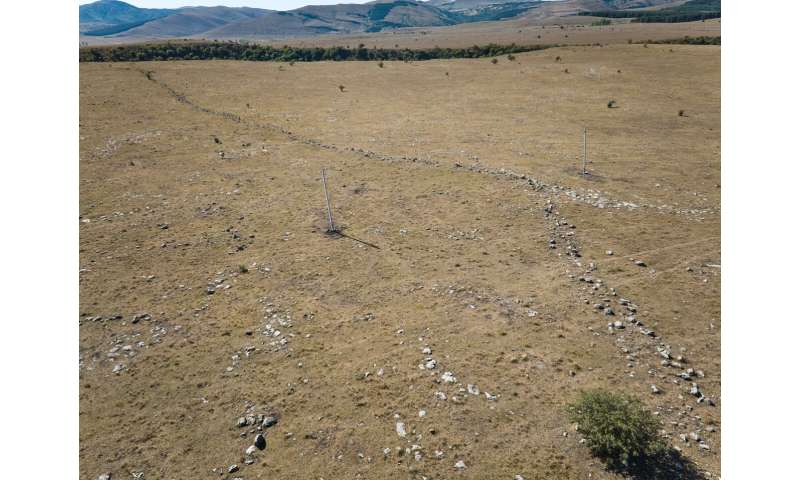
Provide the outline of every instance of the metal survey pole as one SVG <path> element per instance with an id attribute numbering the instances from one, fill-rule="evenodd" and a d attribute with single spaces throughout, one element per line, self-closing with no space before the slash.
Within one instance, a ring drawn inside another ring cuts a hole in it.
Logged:
<path id="1" fill-rule="evenodd" d="M 322 172 L 322 178 L 324 190 L 327 209 L 329 227 L 328 228 L 328 232 L 334 232 L 336 231 L 333 218 L 327 186 L 326 175 L 325 169 L 323 167 Z"/>
<path id="2" fill-rule="evenodd" d="M 586 145 L 587 135 L 587 130 L 585 127 L 583 130 L 583 161 L 582 174 L 585 175 L 587 174 L 586 163 L 587 165 L 587 149 Z"/>

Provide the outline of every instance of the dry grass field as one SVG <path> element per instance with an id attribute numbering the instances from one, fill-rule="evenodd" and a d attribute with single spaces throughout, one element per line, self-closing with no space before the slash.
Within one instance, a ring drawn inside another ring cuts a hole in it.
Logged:
<path id="1" fill-rule="evenodd" d="M 720 466 L 720 47 L 623 44 L 599 47 L 563 47 L 499 58 L 410 62 L 268 63 L 222 61 L 80 64 L 80 477 L 87 480 L 111 472 L 114 479 L 443 478 L 623 479 L 589 454 L 564 409 L 581 391 L 599 386 L 641 398 L 663 423 L 663 439 L 680 450 L 684 464 L 644 478 L 719 478 Z M 320 171 L 326 167 L 335 218 L 345 235 L 327 235 Z M 246 455 L 264 415 L 278 422 L 263 429 L 267 448 Z M 583 127 L 588 129 L 589 176 L 580 175 Z M 695 382 L 705 401 L 689 392 Z"/>
<path id="2" fill-rule="evenodd" d="M 406 48 L 415 49 L 439 47 L 444 48 L 460 48 L 490 43 L 528 45 L 576 45 L 600 43 L 616 44 L 620 43 L 681 38 L 685 36 L 720 36 L 721 24 L 720 20 L 708 20 L 704 22 L 664 23 L 632 23 L 625 21 L 606 26 L 591 26 L 592 22 L 600 19 L 593 17 L 573 16 L 569 17 L 549 17 L 542 19 L 517 19 L 504 21 L 469 23 L 447 27 L 425 28 L 407 28 L 375 33 L 344 35 L 322 35 L 314 37 L 282 38 L 265 41 L 253 39 L 258 42 L 281 46 L 286 44 L 300 46 L 330 46 L 363 44 L 370 48 Z M 113 42 L 114 38 L 104 40 Z"/>

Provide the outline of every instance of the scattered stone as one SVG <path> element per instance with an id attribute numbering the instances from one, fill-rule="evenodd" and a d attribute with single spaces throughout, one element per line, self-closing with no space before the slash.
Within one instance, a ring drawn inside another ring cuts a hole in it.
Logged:
<path id="1" fill-rule="evenodd" d="M 257 447 L 255 445 L 251 445 L 245 450 L 245 454 L 250 456 L 254 454 L 257 451 Z"/>
<path id="2" fill-rule="evenodd" d="M 641 267 L 645 267 L 647 266 L 645 262 L 641 260 L 636 260 L 635 259 L 634 264 Z"/>
<path id="3" fill-rule="evenodd" d="M 613 322 L 613 324 L 612 324 L 615 329 L 624 329 L 625 327 L 625 326 L 622 321 L 618 321 L 620 320 Z"/>
<path id="4" fill-rule="evenodd" d="M 657 394 L 661 393 L 661 391 L 655 384 L 651 384 L 651 386 L 650 387 L 653 394 Z"/>
<path id="5" fill-rule="evenodd" d="M 447 400 L 447 397 L 445 393 L 440 391 L 436 391 L 438 392 L 435 392 L 435 397 L 439 400 Z"/>
<path id="6" fill-rule="evenodd" d="M 240 417 L 237 422 L 237 427 L 241 428 L 247 426 L 248 423 L 246 418 L 244 417 Z"/>
<path id="7" fill-rule="evenodd" d="M 234 473 L 238 471 L 239 469 L 238 465 L 235 464 L 228 467 L 228 473 Z"/>
<path id="8" fill-rule="evenodd" d="M 607 254 L 605 255 L 611 256 L 615 253 L 611 250 L 607 250 L 605 253 Z"/>
<path id="9" fill-rule="evenodd" d="M 426 369 L 435 369 L 437 364 L 436 360 L 434 359 L 430 359 L 426 361 L 424 365 Z"/>
<path id="10" fill-rule="evenodd" d="M 269 428 L 277 424 L 279 420 L 274 416 L 270 415 L 265 417 L 264 418 L 262 422 L 262 428 Z"/>
<path id="11" fill-rule="evenodd" d="M 465 469 L 466 467 L 466 466 L 463 460 L 460 460 L 456 462 L 454 466 L 457 469 Z"/>
<path id="12" fill-rule="evenodd" d="M 257 447 L 260 451 L 265 449 L 267 445 L 265 437 L 261 434 L 259 434 L 255 437 L 253 446 Z"/>
<path id="13" fill-rule="evenodd" d="M 401 437 L 405 437 L 406 433 L 405 426 L 403 422 L 397 422 L 396 425 L 396 433 Z"/>
<path id="14" fill-rule="evenodd" d="M 422 353 L 425 355 L 430 355 L 432 352 L 431 348 L 427 347 L 425 347 L 422 349 Z"/>
<path id="15" fill-rule="evenodd" d="M 697 384 L 693 382 L 689 392 L 690 394 L 696 397 L 702 397 L 702 394 Z"/>
<path id="16" fill-rule="evenodd" d="M 468 384 L 467 389 L 470 394 L 474 395 L 478 395 L 481 393 L 480 392 L 477 386 L 472 384 Z"/>
<path id="17" fill-rule="evenodd" d="M 111 480 L 112 478 L 112 477 L 111 473 L 104 473 L 106 474 L 102 474 L 97 477 L 97 480 Z"/>
<path id="18" fill-rule="evenodd" d="M 454 383 L 456 382 L 456 378 L 452 372 L 447 371 L 443 373 L 440 379 L 446 383 Z"/>

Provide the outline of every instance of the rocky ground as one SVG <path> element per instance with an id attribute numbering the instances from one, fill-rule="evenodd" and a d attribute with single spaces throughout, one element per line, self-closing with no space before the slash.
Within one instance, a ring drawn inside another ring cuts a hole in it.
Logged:
<path id="1" fill-rule="evenodd" d="M 419 62 L 282 64 L 213 61 L 80 65 L 80 478 L 372 478 L 622 478 L 591 457 L 563 410 L 584 389 L 601 387 L 638 396 L 663 420 L 663 436 L 681 455 L 661 478 L 718 478 L 720 455 L 719 47 L 621 45 L 595 48 L 571 47 L 517 55 L 493 65 L 487 59 Z M 343 235 L 328 235 L 320 171 L 326 167 L 335 219 Z M 582 126 L 589 127 L 590 176 L 579 175 Z"/>

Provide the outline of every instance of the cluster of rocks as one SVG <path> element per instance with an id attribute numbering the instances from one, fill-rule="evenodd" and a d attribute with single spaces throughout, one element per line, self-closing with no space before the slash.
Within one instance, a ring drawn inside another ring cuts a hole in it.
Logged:
<path id="1" fill-rule="evenodd" d="M 230 373 L 234 371 L 239 365 L 239 363 L 243 355 L 248 357 L 256 351 L 256 347 L 252 346 L 246 346 L 241 350 L 237 351 L 230 356 L 231 361 L 231 365 L 227 366 L 225 370 L 226 373 Z"/>
<path id="2" fill-rule="evenodd" d="M 451 232 L 448 232 L 445 234 L 448 239 L 457 241 L 461 240 L 476 241 L 481 241 L 485 239 L 480 234 L 480 229 L 476 228 L 465 232 L 466 231 L 455 230 Z"/>
<path id="3" fill-rule="evenodd" d="M 395 427 L 395 433 L 402 439 L 408 441 L 407 446 L 396 446 L 394 449 L 395 454 L 398 458 L 411 457 L 417 462 L 423 461 L 424 457 L 431 457 L 437 460 L 442 460 L 445 456 L 444 450 L 435 449 L 432 454 L 426 454 L 425 449 L 421 444 L 423 437 L 423 433 L 418 433 L 416 429 L 410 429 L 402 419 L 400 414 L 394 413 Z M 388 447 L 382 448 L 383 458 L 388 459 L 392 454 L 392 449 Z M 427 429 L 427 434 L 434 435 L 437 433 L 435 428 L 431 427 Z M 419 419 L 425 417 L 427 413 L 424 409 L 418 412 Z M 367 462 L 371 461 L 371 457 L 367 457 Z M 363 458 L 363 453 L 358 455 Z M 463 465 L 463 461 L 459 461 L 460 464 Z M 455 467 L 459 469 L 464 467 Z"/>
<path id="4" fill-rule="evenodd" d="M 682 399 L 686 393 L 695 400 L 694 404 L 716 405 L 714 400 L 706 397 L 696 380 L 704 377 L 703 371 L 687 367 L 688 360 L 684 355 L 684 348 L 679 355 L 673 355 L 672 348 L 638 318 L 638 306 L 629 299 L 619 297 L 615 289 L 606 285 L 593 273 L 597 268 L 596 264 L 583 265 L 580 259 L 572 256 L 572 265 L 581 272 L 568 275 L 584 286 L 584 290 L 591 296 L 600 297 L 599 301 L 593 302 L 586 297 L 585 302 L 592 305 L 594 311 L 606 318 L 614 319 L 606 322 L 609 334 L 613 335 L 627 361 L 627 366 L 632 369 L 639 360 L 637 353 L 650 350 L 661 359 L 658 365 L 648 370 L 648 375 L 666 381 L 671 377 L 676 385 L 683 381 L 688 383 L 689 387 L 684 387 L 677 398 Z M 574 230 L 568 222 L 560 216 L 551 200 L 545 204 L 544 212 L 545 218 L 554 218 L 554 230 L 549 244 L 550 248 L 556 248 L 558 239 L 574 242 Z M 667 405 L 659 406 L 655 414 L 665 414 L 680 419 L 669 423 L 676 429 L 684 428 L 687 421 L 701 427 L 704 419 L 694 414 L 692 405 L 686 404 L 677 409 Z M 660 395 L 664 393 L 663 387 L 652 382 L 648 388 L 653 395 Z M 643 260 L 631 258 L 633 264 L 640 267 L 648 266 Z M 661 368 L 680 371 L 676 373 L 660 372 Z M 709 451 L 708 443 L 704 442 L 700 448 Z M 606 255 L 613 255 L 613 251 L 607 250 Z M 591 326 L 589 330 L 598 335 Z M 629 377 L 636 376 L 632 370 Z"/>
<path id="5" fill-rule="evenodd" d="M 524 319 L 538 316 L 538 312 L 535 308 L 535 297 L 519 298 L 515 297 L 511 298 L 498 295 L 496 292 L 457 285 L 444 285 L 434 284 L 429 288 L 434 294 L 443 296 L 456 297 L 460 299 L 466 308 L 473 310 L 478 308 L 482 304 L 490 303 L 496 307 L 506 319 Z"/>
<path id="6" fill-rule="evenodd" d="M 128 365 L 142 350 L 161 343 L 164 336 L 171 332 L 177 332 L 184 328 L 180 325 L 171 325 L 161 322 L 154 323 L 150 314 L 143 313 L 132 315 L 130 325 L 136 325 L 142 322 L 150 322 L 150 337 L 146 341 L 142 339 L 146 334 L 142 332 L 135 331 L 128 333 L 115 333 L 111 342 L 111 347 L 103 357 L 98 351 L 93 353 L 88 364 L 84 354 L 79 355 L 79 369 L 95 370 L 100 362 L 112 362 L 111 373 L 119 374 L 128 369 Z M 115 315 L 108 317 L 84 315 L 84 320 L 101 321 L 94 319 L 107 318 L 117 320 L 123 319 L 122 315 Z M 119 325 L 123 326 L 128 325 L 128 322 L 123 320 Z"/>
<path id="7" fill-rule="evenodd" d="M 681 442 L 688 445 L 695 444 L 699 448 L 707 451 L 711 448 L 701 436 L 699 431 L 691 431 L 688 435 L 684 433 L 678 436 Z M 714 427 L 708 426 L 705 431 L 711 432 L 716 431 Z"/>
<path id="8" fill-rule="evenodd" d="M 101 315 L 90 315 L 86 313 L 82 313 L 79 318 L 79 325 L 81 325 L 85 322 L 101 322 L 120 321 L 123 326 L 128 324 L 124 321 L 125 317 L 121 314 L 117 313 L 105 316 Z M 129 320 L 131 324 L 137 324 L 144 321 L 152 321 L 152 316 L 148 313 L 138 313 L 131 316 Z"/>
<path id="9" fill-rule="evenodd" d="M 107 139 L 105 144 L 99 147 L 96 147 L 91 154 L 93 158 L 97 159 L 104 158 L 108 158 L 114 155 L 119 149 L 122 144 L 140 144 L 150 138 L 161 136 L 161 130 L 147 130 L 142 132 L 136 132 L 125 135 L 118 139 L 112 138 Z"/>
<path id="10" fill-rule="evenodd" d="M 231 226 L 224 230 L 229 234 L 232 241 L 234 245 L 234 249 L 228 253 L 230 254 L 238 252 L 243 251 L 250 245 L 254 242 L 255 236 L 254 234 L 246 235 L 246 236 L 241 233 L 238 228 Z"/>
<path id="11" fill-rule="evenodd" d="M 206 292 L 208 295 L 212 295 L 221 290 L 227 290 L 231 288 L 231 283 L 227 281 L 228 277 L 224 271 L 219 271 L 221 272 L 217 272 L 216 276 L 207 283 L 206 288 Z"/>
<path id="12" fill-rule="evenodd" d="M 580 263 L 581 254 L 579 246 L 575 238 L 575 225 L 568 222 L 560 218 L 557 210 L 555 210 L 555 205 L 549 200 L 544 208 L 544 213 L 546 218 L 555 217 L 547 247 L 554 250 L 558 248 L 559 238 L 564 246 L 563 254 L 573 259 L 573 262 Z M 557 254 L 561 256 L 562 252 Z"/>
<path id="13" fill-rule="evenodd" d="M 267 346 L 274 351 L 284 350 L 288 347 L 289 339 L 295 335 L 287 331 L 293 326 L 291 313 L 278 307 L 272 303 L 268 302 L 264 304 L 264 317 L 266 323 L 261 333 L 267 337 Z"/>
<path id="14" fill-rule="evenodd" d="M 467 384 L 466 387 L 460 383 L 454 373 L 450 371 L 444 371 L 438 378 L 434 378 L 434 382 L 443 385 L 457 385 L 458 389 L 455 393 L 451 393 L 449 397 L 450 401 L 457 403 L 462 403 L 469 395 L 480 396 L 481 392 L 479 388 L 473 384 Z M 432 354 L 432 350 L 430 346 L 425 346 L 420 350 L 424 356 L 422 362 L 417 366 L 421 370 L 438 370 L 439 364 Z M 448 396 L 445 392 L 437 390 L 434 394 L 437 400 L 448 401 Z M 483 392 L 485 398 L 490 401 L 497 401 L 497 396 L 487 392 Z"/>
<path id="15" fill-rule="evenodd" d="M 78 324 L 82 324 L 84 321 L 89 322 L 99 322 L 116 321 L 123 320 L 124 316 L 121 314 L 114 314 L 106 316 L 99 315 L 95 316 L 92 315 L 82 314 Z"/>
<path id="16" fill-rule="evenodd" d="M 254 464 L 257 460 L 259 452 L 265 451 L 268 445 L 266 436 L 267 430 L 278 424 L 279 418 L 277 414 L 255 414 L 256 405 L 248 403 L 247 409 L 247 413 L 236 420 L 236 428 L 240 429 L 239 438 L 251 438 L 249 445 L 245 448 L 242 462 L 244 466 L 250 465 Z M 216 468 L 212 470 L 215 473 L 223 474 L 226 472 L 230 474 L 240 471 L 240 466 L 237 464 L 232 464 L 227 467 Z"/>

